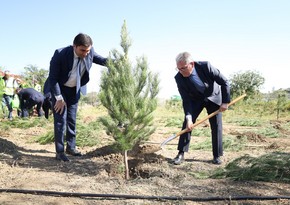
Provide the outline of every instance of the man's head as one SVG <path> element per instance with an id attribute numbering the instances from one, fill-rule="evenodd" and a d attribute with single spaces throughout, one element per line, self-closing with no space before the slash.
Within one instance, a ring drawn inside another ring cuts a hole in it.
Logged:
<path id="1" fill-rule="evenodd" d="M 77 56 L 81 58 L 85 58 L 90 51 L 91 48 L 93 44 L 93 42 L 90 36 L 86 34 L 80 33 L 74 39 L 73 44 L 74 50 Z"/>
<path id="2" fill-rule="evenodd" d="M 7 79 L 11 76 L 10 71 L 6 70 L 5 72 L 4 70 L 4 78 Z"/>
<path id="3" fill-rule="evenodd" d="M 176 63 L 178 71 L 185 77 L 187 77 L 192 73 L 194 66 L 194 62 L 190 53 L 186 52 L 181 52 L 183 53 L 179 53 L 176 58 Z"/>

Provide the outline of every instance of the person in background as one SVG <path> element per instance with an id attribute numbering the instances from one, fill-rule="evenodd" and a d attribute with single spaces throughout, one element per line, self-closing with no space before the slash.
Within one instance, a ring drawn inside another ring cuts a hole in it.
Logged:
<path id="1" fill-rule="evenodd" d="M 20 101 L 18 95 L 14 95 L 14 98 L 12 102 L 13 106 L 12 107 L 17 110 L 17 114 L 19 118 L 20 117 L 22 116 L 20 105 Z M 18 88 L 25 89 L 23 88 L 28 88 L 28 87 L 25 82 L 26 81 L 24 81 L 20 78 L 18 77 L 15 79 L 18 84 Z"/>
<path id="2" fill-rule="evenodd" d="M 32 108 L 36 105 L 36 109 L 38 116 L 39 117 L 43 116 L 42 105 L 44 101 L 44 97 L 42 93 L 39 92 L 32 88 L 27 88 L 23 89 L 19 88 L 17 90 L 18 97 L 19 97 L 21 113 L 21 117 L 29 117 L 29 110 Z"/>
<path id="3" fill-rule="evenodd" d="M 183 52 L 176 56 L 176 63 L 178 71 L 175 78 L 180 95 L 181 95 L 185 116 L 182 129 L 187 129 L 188 131 L 180 136 L 178 146 L 178 155 L 173 159 L 173 163 L 177 165 L 181 164 L 184 160 L 184 152 L 188 152 L 191 136 L 192 126 L 203 109 L 206 108 L 208 115 L 218 110 L 222 111 L 216 115 L 209 119 L 211 130 L 212 140 L 213 164 L 222 164 L 221 156 L 223 156 L 222 137 L 222 114 L 221 112 L 227 110 L 230 99 L 230 88 L 228 80 L 223 76 L 221 72 L 206 61 L 202 62 L 195 62 L 189 52 Z"/>
<path id="4" fill-rule="evenodd" d="M 0 92 L 1 106 L 2 114 L 4 119 L 6 118 L 6 114 L 5 109 L 6 111 L 6 105 L 3 105 L 3 101 L 2 103 L 4 91 L 5 85 L 5 80 L 3 79 L 4 75 L 4 72 L 0 71 Z"/>
<path id="5" fill-rule="evenodd" d="M 13 109 L 11 103 L 13 99 L 15 92 L 18 87 L 18 83 L 17 82 L 10 73 L 10 71 L 5 71 L 4 74 L 3 80 L 4 86 L 3 91 L 2 102 L 2 106 L 4 117 L 6 117 L 5 109 L 7 106 L 8 112 L 8 116 L 7 116 L 9 120 L 12 120 L 13 116 L 12 115 Z"/>
<path id="6" fill-rule="evenodd" d="M 16 93 L 13 97 L 13 98 L 11 102 L 12 109 L 17 111 L 17 116 L 20 117 L 21 117 L 21 116 L 20 101 L 18 96 Z M 18 89 L 17 87 L 16 91 L 17 93 L 17 89 Z"/>
<path id="7" fill-rule="evenodd" d="M 2 99 L 5 86 L 5 80 L 3 79 L 4 75 L 4 72 L 0 71 L 0 98 L 2 102 Z"/>
<path id="8" fill-rule="evenodd" d="M 81 153 L 76 148 L 76 119 L 78 104 L 81 93 L 85 94 L 86 86 L 89 80 L 89 74 L 92 64 L 93 63 L 105 66 L 107 62 L 107 59 L 97 54 L 92 46 L 93 44 L 91 37 L 86 34 L 81 33 L 74 37 L 73 45 L 63 48 L 57 49 L 51 59 L 48 79 L 51 93 L 53 110 L 54 124 L 54 130 L 56 154 L 56 160 L 69 161 L 69 159 L 64 152 L 65 150 L 67 154 L 74 156 L 81 156 Z M 64 134 L 66 130 L 66 151 L 64 148 Z"/>
<path id="9" fill-rule="evenodd" d="M 34 83 L 34 89 L 39 92 L 42 92 L 42 88 L 40 84 L 39 84 L 37 80 L 34 80 L 33 85 Z"/>
<path id="10" fill-rule="evenodd" d="M 18 87 L 24 89 L 24 88 L 28 88 L 28 87 L 24 80 L 20 79 L 21 78 L 16 78 L 16 82 L 18 83 Z"/>

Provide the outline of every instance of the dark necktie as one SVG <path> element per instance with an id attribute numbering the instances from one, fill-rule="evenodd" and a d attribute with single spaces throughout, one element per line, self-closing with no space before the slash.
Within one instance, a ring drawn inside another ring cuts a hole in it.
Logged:
<path id="1" fill-rule="evenodd" d="M 77 68 L 76 73 L 77 71 L 77 77 L 76 81 L 77 79 L 76 86 L 76 93 L 78 93 L 80 89 L 81 85 L 81 68 L 82 62 L 81 58 L 78 58 Z"/>
<path id="2" fill-rule="evenodd" d="M 190 80 L 194 85 L 197 90 L 201 93 L 204 93 L 205 88 L 203 83 L 198 76 L 196 70 L 193 70 L 193 73 L 189 76 Z"/>

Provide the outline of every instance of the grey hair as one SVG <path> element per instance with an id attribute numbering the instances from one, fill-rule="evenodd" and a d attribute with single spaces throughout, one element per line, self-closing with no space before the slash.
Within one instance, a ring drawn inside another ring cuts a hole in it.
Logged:
<path id="1" fill-rule="evenodd" d="M 181 52 L 183 53 L 179 53 L 176 58 L 176 63 L 183 62 L 185 62 L 187 64 L 193 62 L 193 59 L 190 53 L 188 52 Z"/>

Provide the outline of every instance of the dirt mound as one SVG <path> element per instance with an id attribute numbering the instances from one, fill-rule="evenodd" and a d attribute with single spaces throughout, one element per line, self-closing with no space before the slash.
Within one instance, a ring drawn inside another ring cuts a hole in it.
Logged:
<path id="1" fill-rule="evenodd" d="M 287 129 L 283 128 L 283 126 L 285 122 L 285 121 L 276 120 L 272 120 L 271 122 L 270 120 L 270 123 L 274 129 L 276 129 L 281 133 L 286 136 L 286 137 L 290 135 L 290 133 Z"/>
<path id="2" fill-rule="evenodd" d="M 5 139 L 1 138 L 0 139 L 0 153 L 4 155 L 9 156 L 15 159 L 16 157 L 17 159 L 20 155 L 19 151 L 18 151 L 19 149 L 15 144 Z"/>
<path id="3" fill-rule="evenodd" d="M 254 143 L 263 142 L 267 142 L 267 141 L 266 137 L 260 134 L 254 132 L 248 131 L 242 133 L 240 132 L 232 132 L 229 134 L 236 135 L 237 138 L 240 139 L 244 137 L 246 137 L 249 142 L 256 142 Z"/>
<path id="4" fill-rule="evenodd" d="M 141 144 L 143 145 L 138 145 L 133 148 L 133 150 L 128 151 L 128 164 L 130 169 L 129 173 L 131 178 L 135 178 L 139 177 L 143 178 L 147 178 L 153 175 L 162 175 L 164 174 L 155 169 L 153 174 L 152 171 L 152 165 L 156 163 L 159 164 L 166 160 L 162 155 L 154 153 L 161 149 L 159 146 L 147 144 Z M 110 146 L 105 146 L 97 149 L 93 151 L 87 153 L 86 156 L 92 158 L 96 157 L 103 160 L 107 165 L 105 169 L 109 176 L 117 177 L 120 178 L 124 178 L 124 156 L 119 152 L 115 149 L 113 145 L 108 145 Z M 147 165 L 147 169 L 145 168 Z"/>

